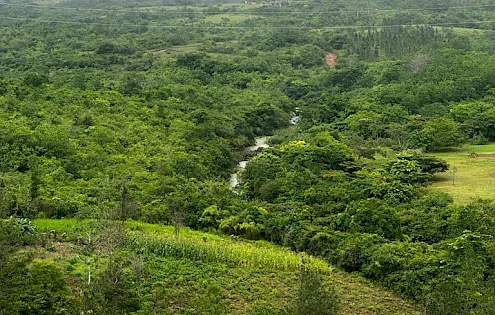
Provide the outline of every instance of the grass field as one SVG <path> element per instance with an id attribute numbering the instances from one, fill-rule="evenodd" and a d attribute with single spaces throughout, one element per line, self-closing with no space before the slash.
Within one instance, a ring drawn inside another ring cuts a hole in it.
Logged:
<path id="1" fill-rule="evenodd" d="M 271 312 L 263 312 L 268 305 L 272 310 L 285 308 L 296 300 L 297 296 L 298 281 L 296 272 L 304 254 L 293 252 L 266 242 L 245 241 L 191 230 L 183 227 L 179 239 L 174 237 L 174 228 L 169 226 L 148 224 L 132 221 L 126 223 L 131 242 L 126 247 L 145 258 L 150 283 L 145 280 L 141 293 L 150 301 L 165 296 L 171 314 L 185 314 L 192 309 L 196 309 L 195 314 L 276 314 Z M 389 291 L 379 288 L 363 278 L 340 271 L 321 260 L 304 255 L 306 262 L 319 269 L 325 277 L 326 282 L 333 284 L 340 298 L 340 314 L 420 314 L 416 308 Z M 83 279 L 85 271 L 84 259 L 75 258 L 82 254 L 77 240 L 86 233 L 91 221 L 38 219 L 33 222 L 42 233 L 55 232 L 64 239 L 54 240 L 47 250 L 38 249 L 37 254 L 40 258 L 54 261 L 73 278 Z M 206 309 L 207 305 L 215 305 L 215 309 Z M 145 306 L 143 315 L 148 311 Z"/>
<path id="2" fill-rule="evenodd" d="M 455 204 L 461 205 L 469 203 L 471 200 L 479 198 L 495 198 L 495 143 L 484 145 L 468 145 L 456 151 L 436 153 L 434 155 L 447 161 L 450 166 L 450 170 L 444 173 L 436 174 L 434 178 L 434 182 L 430 187 L 431 190 L 439 190 L 447 192 L 453 196 Z"/>
<path id="3" fill-rule="evenodd" d="M 156 55 L 168 55 L 175 56 L 181 54 L 193 52 L 197 51 L 202 47 L 202 43 L 194 43 L 192 44 L 176 46 L 173 46 L 166 49 L 154 51 L 152 52 Z"/>
<path id="4" fill-rule="evenodd" d="M 172 46 L 164 49 L 151 51 L 154 54 L 163 58 L 175 58 L 180 55 L 200 51 L 207 52 L 209 56 L 216 58 L 229 58 L 229 50 L 231 50 L 232 45 L 236 43 L 235 41 L 227 41 L 223 42 L 216 42 L 213 46 L 209 46 L 210 50 L 202 43 L 194 43 L 183 45 Z M 216 49 L 217 51 L 213 52 L 211 51 Z"/>
<path id="5" fill-rule="evenodd" d="M 433 28 L 437 30 L 451 29 L 453 31 L 458 34 L 463 35 L 482 35 L 485 31 L 486 30 L 474 28 L 454 27 L 450 27 L 434 26 Z"/>

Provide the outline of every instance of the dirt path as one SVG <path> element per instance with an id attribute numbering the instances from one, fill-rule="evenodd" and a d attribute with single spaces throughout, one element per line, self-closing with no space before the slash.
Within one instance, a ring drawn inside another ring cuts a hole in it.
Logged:
<path id="1" fill-rule="evenodd" d="M 327 65 L 328 65 L 332 68 L 336 67 L 335 66 L 337 55 L 335 52 L 327 52 L 325 59 Z"/>

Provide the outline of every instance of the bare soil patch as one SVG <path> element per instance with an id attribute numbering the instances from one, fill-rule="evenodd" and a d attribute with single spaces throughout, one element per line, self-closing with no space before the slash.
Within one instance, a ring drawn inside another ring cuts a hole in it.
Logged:
<path id="1" fill-rule="evenodd" d="M 335 52 L 327 52 L 325 59 L 326 64 L 332 68 L 336 67 L 335 66 L 337 55 Z"/>
<path id="2" fill-rule="evenodd" d="M 495 154 L 476 154 L 475 158 L 485 158 L 493 160 L 495 160 Z"/>

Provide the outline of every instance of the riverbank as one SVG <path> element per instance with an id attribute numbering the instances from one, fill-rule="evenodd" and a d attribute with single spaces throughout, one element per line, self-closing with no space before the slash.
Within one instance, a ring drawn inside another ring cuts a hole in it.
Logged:
<path id="1" fill-rule="evenodd" d="M 255 138 L 255 145 L 247 147 L 243 152 L 248 153 L 243 156 L 248 158 L 247 159 L 240 161 L 236 166 L 233 173 L 231 174 L 229 182 L 231 189 L 235 189 L 235 188 L 239 183 L 238 174 L 246 168 L 247 163 L 250 158 L 256 154 L 258 150 L 270 147 L 268 143 L 272 136 L 261 136 Z M 298 124 L 301 116 L 299 114 L 299 108 L 296 108 L 294 113 L 290 120 L 290 124 L 293 126 Z"/>
<path id="2" fill-rule="evenodd" d="M 231 174 L 229 182 L 230 187 L 233 189 L 239 184 L 238 175 L 239 172 L 244 170 L 246 167 L 248 160 L 241 160 L 236 166 L 233 173 Z M 264 148 L 268 148 L 269 146 L 268 142 L 271 137 L 272 136 L 261 136 L 263 137 L 259 137 L 255 138 L 255 145 L 246 148 L 245 151 L 248 152 L 256 152 L 259 150 Z M 247 155 L 248 157 L 251 155 Z"/>

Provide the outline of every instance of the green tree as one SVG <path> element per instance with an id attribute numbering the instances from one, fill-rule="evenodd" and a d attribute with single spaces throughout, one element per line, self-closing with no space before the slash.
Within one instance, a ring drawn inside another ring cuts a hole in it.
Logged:
<path id="1" fill-rule="evenodd" d="M 426 122 L 421 132 L 427 139 L 426 149 L 429 151 L 435 151 L 444 148 L 454 147 L 458 147 L 464 140 L 463 134 L 460 131 L 458 123 L 451 119 L 447 118 L 436 118 Z"/>
<path id="2" fill-rule="evenodd" d="M 395 179 L 405 183 L 414 184 L 425 184 L 432 179 L 432 175 L 439 172 L 444 172 L 448 170 L 448 165 L 444 160 L 431 156 L 423 155 L 412 152 L 406 152 L 399 154 L 397 160 L 388 163 L 385 170 Z"/>
<path id="3" fill-rule="evenodd" d="M 481 143 L 495 139 L 495 133 L 494 129 L 495 125 L 495 106 L 487 102 L 464 102 L 455 105 L 450 109 L 450 113 L 454 120 L 460 124 L 460 128 L 469 140 Z"/>
<path id="4" fill-rule="evenodd" d="M 103 273 L 98 275 L 91 284 L 90 290 L 86 295 L 86 308 L 94 312 L 100 312 L 106 314 L 126 314 L 137 311 L 140 307 L 141 301 L 139 300 L 138 289 L 135 285 L 138 269 L 131 267 L 139 265 L 136 262 L 133 264 L 130 259 L 138 259 L 130 257 L 127 253 L 119 251 L 114 253 L 109 257 Z"/>

